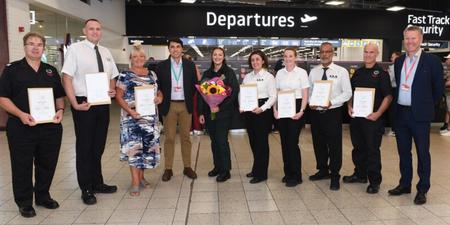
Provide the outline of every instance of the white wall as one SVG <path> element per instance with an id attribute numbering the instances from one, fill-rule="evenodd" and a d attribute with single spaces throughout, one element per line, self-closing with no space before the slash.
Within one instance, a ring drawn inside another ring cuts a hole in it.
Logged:
<path id="1" fill-rule="evenodd" d="M 125 24 L 125 2 L 122 0 L 105 0 L 101 2 L 97 0 L 91 0 L 91 6 L 77 0 L 6 0 L 7 10 L 8 33 L 10 56 L 10 61 L 18 60 L 24 57 L 22 38 L 30 29 L 29 18 L 30 20 L 29 9 L 29 4 L 81 21 L 93 18 L 98 19 L 102 25 L 103 33 L 100 44 L 106 47 L 111 51 L 116 63 L 128 63 L 128 56 L 125 50 L 127 49 L 127 38 L 124 37 L 126 31 Z M 25 32 L 18 32 L 18 26 L 25 27 Z"/>
<path id="2" fill-rule="evenodd" d="M 6 3 L 7 25 L 8 29 L 8 36 L 9 56 L 10 62 L 15 61 L 23 58 L 24 56 L 23 42 L 22 39 L 25 34 L 30 31 L 29 16 L 29 4 L 23 1 L 19 0 L 7 0 Z M 18 27 L 24 27 L 26 32 L 19 32 Z"/>

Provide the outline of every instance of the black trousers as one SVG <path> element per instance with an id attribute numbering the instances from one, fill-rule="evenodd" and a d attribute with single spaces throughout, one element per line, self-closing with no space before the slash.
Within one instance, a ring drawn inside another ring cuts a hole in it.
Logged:
<path id="1" fill-rule="evenodd" d="M 286 177 L 290 179 L 300 180 L 302 179 L 301 164 L 302 166 L 301 155 L 299 145 L 299 136 L 305 122 L 305 118 L 303 115 L 299 120 L 295 120 L 288 118 L 283 118 L 278 120 L 277 125 L 279 130 L 282 149 L 282 154 L 284 165 L 284 172 Z M 296 103 L 296 112 L 300 111 L 302 100 L 297 98 Z"/>
<path id="2" fill-rule="evenodd" d="M 263 180 L 267 179 L 268 174 L 269 158 L 269 145 L 268 136 L 271 131 L 272 127 L 273 109 L 268 109 L 260 114 L 255 114 L 251 112 L 245 112 L 245 123 L 254 160 L 253 166 L 251 171 L 254 175 L 254 177 Z M 259 106 L 262 106 L 267 99 L 260 100 Z"/>
<path id="3" fill-rule="evenodd" d="M 340 175 L 339 172 L 342 166 L 342 114 L 340 106 L 339 108 L 331 109 L 325 111 L 311 110 L 311 130 L 314 150 L 317 163 L 316 167 L 319 171 L 328 172 L 329 170 L 331 179 L 339 179 Z"/>
<path id="4" fill-rule="evenodd" d="M 110 117 L 109 110 L 109 105 L 100 105 L 96 106 L 91 106 L 88 111 L 78 111 L 71 107 L 73 118 L 76 137 L 76 165 L 78 182 L 81 190 L 92 190 L 92 185 L 103 184 L 103 178 L 101 168 L 101 160 L 105 147 Z M 85 97 L 77 97 L 77 102 L 81 103 L 87 99 Z"/>
<path id="5" fill-rule="evenodd" d="M 51 198 L 49 191 L 55 171 L 60 151 L 63 129 L 61 124 L 55 124 L 51 123 L 45 124 L 41 124 L 31 127 L 27 125 L 23 125 L 20 120 L 9 118 L 7 123 L 6 132 L 9 146 L 12 171 L 12 179 L 14 198 L 15 202 L 19 207 L 30 206 L 33 202 L 33 191 L 35 195 L 35 202 L 40 203 Z M 32 175 L 33 177 L 33 162 L 35 167 L 35 183 L 33 188 Z"/>
<path id="6" fill-rule="evenodd" d="M 391 128 L 392 131 L 395 131 L 395 125 L 394 127 L 395 121 L 395 112 L 397 104 L 397 102 L 393 101 L 392 100 L 389 106 L 387 111 L 389 120 L 389 124 Z M 397 95 L 397 88 L 392 88 L 393 97 L 395 100 L 395 95 Z"/>
<path id="7" fill-rule="evenodd" d="M 213 157 L 214 167 L 219 169 L 222 172 L 227 172 L 231 170 L 231 164 L 230 149 L 228 140 L 228 136 L 229 130 L 231 126 L 232 118 L 226 118 L 217 120 L 211 120 L 209 114 L 205 116 L 205 124 L 209 131 L 209 135 L 211 140 L 211 146 Z"/>
<path id="8" fill-rule="evenodd" d="M 381 157 L 380 148 L 383 134 L 382 129 L 383 125 L 381 116 L 377 121 L 371 121 L 360 117 L 350 118 L 350 128 L 351 140 L 354 148 L 352 152 L 352 159 L 355 166 L 355 175 L 361 178 L 366 178 L 368 177 L 370 184 L 377 185 L 381 184 L 382 179 L 381 170 Z"/>

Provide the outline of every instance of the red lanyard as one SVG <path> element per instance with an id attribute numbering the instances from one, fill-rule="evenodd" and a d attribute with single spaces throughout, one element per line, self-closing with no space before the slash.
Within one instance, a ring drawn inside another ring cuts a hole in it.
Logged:
<path id="1" fill-rule="evenodd" d="M 406 77 L 405 78 L 405 84 L 409 78 L 412 71 L 415 65 L 420 58 L 422 52 L 421 52 L 418 57 L 414 62 L 409 70 L 408 74 L 407 71 L 406 58 L 405 56 L 404 65 L 404 69 Z"/>

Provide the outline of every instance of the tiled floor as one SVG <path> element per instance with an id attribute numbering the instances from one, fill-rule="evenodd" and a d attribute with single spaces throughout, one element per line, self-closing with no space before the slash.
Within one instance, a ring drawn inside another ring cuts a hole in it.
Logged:
<path id="1" fill-rule="evenodd" d="M 141 195 L 137 197 L 129 196 L 130 174 L 128 164 L 118 161 L 119 137 L 119 115 L 118 106 L 114 104 L 112 108 L 110 129 L 105 153 L 103 157 L 103 171 L 106 183 L 118 185 L 119 189 L 115 194 L 98 194 L 98 204 L 87 206 L 82 203 L 76 179 L 73 123 L 70 112 L 65 113 L 63 143 L 57 169 L 51 190 L 52 197 L 61 203 L 57 210 L 49 210 L 42 207 L 36 207 L 37 217 L 27 219 L 20 216 L 12 196 L 10 162 L 5 131 L 0 132 L 0 179 L 0 224 L 200 224 L 434 224 L 450 224 L 450 138 L 439 136 L 438 131 L 440 124 L 433 124 L 431 137 L 432 171 L 432 186 L 428 196 L 428 202 L 422 206 L 414 205 L 413 200 L 416 190 L 411 194 L 399 196 L 388 196 L 387 191 L 397 185 L 399 176 L 395 138 L 384 136 L 382 145 L 383 179 L 380 192 L 374 195 L 365 193 L 367 184 L 342 184 L 340 191 L 331 191 L 327 180 L 312 182 L 308 180 L 308 176 L 316 172 L 310 131 L 308 127 L 301 132 L 300 146 L 302 151 L 303 183 L 294 188 L 288 188 L 280 181 L 283 176 L 279 135 L 270 134 L 271 155 L 268 181 L 257 184 L 250 184 L 245 174 L 249 172 L 252 164 L 252 154 L 245 133 L 233 132 L 230 136 L 233 166 L 231 179 L 224 183 L 217 183 L 214 178 L 209 178 L 206 173 L 213 167 L 209 136 L 192 136 L 192 164 L 199 176 L 195 181 L 182 175 L 182 164 L 178 145 L 173 179 L 167 183 L 160 180 L 164 167 L 146 171 L 146 178 L 153 186 L 149 189 L 141 190 Z M 348 126 L 344 126 L 344 151 L 341 175 L 350 175 L 353 170 L 351 155 L 352 146 L 349 137 Z M 419 179 L 415 175 L 414 184 Z"/>

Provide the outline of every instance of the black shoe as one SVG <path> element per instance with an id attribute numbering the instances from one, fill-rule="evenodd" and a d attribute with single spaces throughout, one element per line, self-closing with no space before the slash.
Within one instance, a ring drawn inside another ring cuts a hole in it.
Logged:
<path id="1" fill-rule="evenodd" d="M 24 207 L 19 207 L 19 210 L 22 216 L 28 218 L 36 216 L 36 213 L 33 207 L 31 206 L 26 206 Z"/>
<path id="2" fill-rule="evenodd" d="M 286 187 L 293 187 L 297 186 L 297 185 L 302 183 L 302 179 L 291 179 L 286 182 Z"/>
<path id="3" fill-rule="evenodd" d="M 440 129 L 440 130 L 444 130 L 448 128 L 448 123 L 444 123 L 444 124 Z"/>
<path id="4" fill-rule="evenodd" d="M 325 179 L 329 179 L 329 173 L 327 172 L 322 172 L 320 171 L 315 174 L 309 177 L 309 180 L 313 181 Z"/>
<path id="5" fill-rule="evenodd" d="M 227 172 L 222 172 L 216 179 L 217 182 L 224 182 L 228 180 L 228 178 L 229 180 L 231 176 L 229 171 Z"/>
<path id="6" fill-rule="evenodd" d="M 254 173 L 252 172 L 249 173 L 248 174 L 247 172 L 246 177 L 250 178 L 254 177 Z"/>
<path id="7" fill-rule="evenodd" d="M 117 190 L 117 186 L 111 186 L 104 184 L 100 184 L 98 185 L 94 185 L 92 189 L 92 193 L 96 194 L 97 193 L 115 193 Z"/>
<path id="8" fill-rule="evenodd" d="M 59 207 L 59 206 L 58 202 L 52 199 L 47 199 L 49 200 L 46 200 L 42 202 L 38 203 L 37 201 L 36 204 L 36 205 L 46 207 L 44 208 L 51 209 L 55 209 Z"/>
<path id="9" fill-rule="evenodd" d="M 344 176 L 343 179 L 344 183 L 368 183 L 367 178 L 360 178 L 357 176 L 353 174 L 354 175 L 348 176 Z"/>
<path id="10" fill-rule="evenodd" d="M 378 192 L 380 188 L 380 186 L 378 185 L 374 185 L 370 184 L 367 188 L 366 192 L 370 194 L 374 194 L 378 193 Z"/>
<path id="11" fill-rule="evenodd" d="M 220 174 L 220 169 L 216 167 L 214 167 L 214 169 L 208 172 L 208 176 L 210 177 L 214 177 Z"/>
<path id="12" fill-rule="evenodd" d="M 254 177 L 256 178 L 252 178 L 250 181 L 250 183 L 255 184 L 255 183 L 259 183 L 267 179 L 261 179 Z"/>
<path id="13" fill-rule="evenodd" d="M 414 203 L 418 205 L 425 204 L 427 200 L 426 197 L 427 199 L 427 193 L 420 192 L 418 193 L 417 194 L 414 200 Z"/>
<path id="14" fill-rule="evenodd" d="M 339 179 L 331 179 L 330 190 L 334 190 L 335 191 L 340 189 L 340 184 Z"/>
<path id="15" fill-rule="evenodd" d="M 83 201 L 83 203 L 87 205 L 91 205 L 96 204 L 97 200 L 96 202 L 96 198 L 93 193 L 94 192 L 88 191 L 82 191 L 82 193 L 81 197 Z"/>
<path id="16" fill-rule="evenodd" d="M 282 179 L 282 183 L 288 183 L 286 182 L 291 179 L 290 178 L 289 176 L 284 176 Z"/>
<path id="17" fill-rule="evenodd" d="M 411 188 L 405 187 L 399 185 L 395 188 L 388 191 L 389 194 L 392 195 L 399 195 L 407 193 L 406 194 L 412 193 L 411 192 Z"/>

